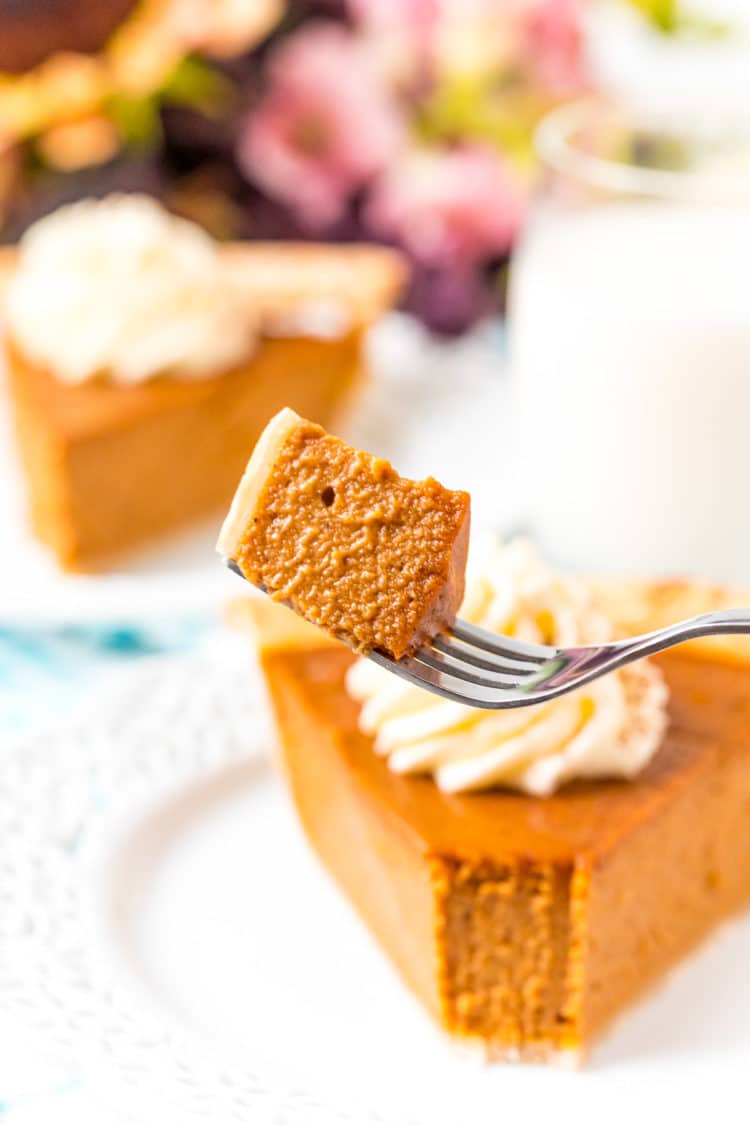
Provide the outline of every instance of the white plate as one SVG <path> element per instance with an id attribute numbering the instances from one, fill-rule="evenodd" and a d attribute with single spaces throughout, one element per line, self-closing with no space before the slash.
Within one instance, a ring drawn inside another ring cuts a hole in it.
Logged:
<path id="1" fill-rule="evenodd" d="M 497 485 L 497 453 L 507 445 L 507 432 L 500 443 L 497 438 L 504 412 L 500 336 L 492 326 L 454 344 L 436 344 L 409 318 L 395 313 L 380 325 L 371 338 L 372 382 L 346 436 L 356 443 L 391 458 L 403 473 L 419 476 L 437 474 L 450 486 L 470 489 L 474 496 L 474 518 L 496 525 L 507 510 L 511 487 Z M 49 554 L 34 539 L 26 521 L 23 487 L 3 399 L 0 395 L 0 622 L 48 625 L 87 622 L 130 621 L 145 617 L 210 613 L 240 590 L 239 579 L 225 571 L 214 552 L 220 517 L 159 547 L 137 554 L 116 570 L 97 576 L 70 576 L 59 571 Z"/>
<path id="2" fill-rule="evenodd" d="M 635 1118 L 674 1120 L 677 1109 L 716 1111 L 718 1092 L 729 1106 L 745 1095 L 750 1038 L 750 919 L 731 924 L 617 1026 L 582 1072 L 484 1065 L 445 1040 L 407 992 L 309 852 L 268 763 L 262 701 L 233 657 L 226 668 L 205 655 L 142 671 L 90 719 L 54 739 L 36 734 L 5 754 L 0 801 L 0 1000 L 4 1011 L 23 1015 L 75 1055 L 85 1076 L 95 1078 L 112 1106 L 130 1109 L 143 1124 L 173 1119 L 182 1123 L 276 1122 L 280 1125 L 382 1122 L 447 1125 L 559 1119 L 561 1106 L 574 1105 L 577 1125 Z"/>

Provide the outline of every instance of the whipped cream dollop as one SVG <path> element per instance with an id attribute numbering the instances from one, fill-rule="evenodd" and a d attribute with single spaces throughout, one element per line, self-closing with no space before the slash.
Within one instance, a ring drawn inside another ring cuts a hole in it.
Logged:
<path id="1" fill-rule="evenodd" d="M 215 242 L 198 225 L 172 215 L 146 195 L 131 194 L 84 200 L 61 208 L 32 225 L 21 240 L 18 267 L 8 290 L 4 317 L 9 337 L 25 358 L 45 368 L 65 383 L 80 383 L 103 374 L 120 383 L 136 383 L 164 373 L 192 379 L 221 374 L 244 360 L 253 350 L 259 327 L 223 265 Z"/>
<path id="2" fill-rule="evenodd" d="M 403 681 L 363 658 L 348 671 L 347 691 L 361 703 L 360 728 L 375 739 L 375 751 L 387 758 L 390 769 L 399 774 L 431 774 L 442 790 L 453 793 L 503 786 L 535 795 L 547 795 L 576 778 L 633 777 L 649 762 L 661 743 L 667 725 L 667 689 L 659 670 L 647 661 L 636 663 L 549 703 L 505 711 L 480 710 L 447 701 Z M 586 585 L 548 570 L 531 545 L 519 539 L 506 546 L 485 543 L 475 556 L 467 576 L 467 591 L 460 615 L 477 626 L 528 641 L 565 646 L 605 641 L 611 637 L 609 623 L 596 608 Z"/>

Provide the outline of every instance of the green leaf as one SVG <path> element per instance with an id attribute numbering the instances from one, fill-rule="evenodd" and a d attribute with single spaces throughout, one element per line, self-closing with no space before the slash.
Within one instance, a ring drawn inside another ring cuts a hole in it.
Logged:
<path id="1" fill-rule="evenodd" d="M 718 37 L 727 35 L 732 29 L 726 23 L 713 19 L 708 13 L 704 15 L 695 11 L 689 12 L 682 11 L 680 0 L 629 0 L 630 4 L 637 9 L 661 32 L 667 34 L 689 33 L 700 37 Z"/>
<path id="2" fill-rule="evenodd" d="M 126 145 L 137 148 L 149 148 L 154 146 L 161 140 L 161 127 L 157 100 L 154 96 L 136 97 L 118 93 L 112 95 L 108 100 L 105 108 L 118 129 Z"/>
<path id="3" fill-rule="evenodd" d="M 184 58 L 179 62 L 160 88 L 159 95 L 165 102 L 189 106 L 207 113 L 217 113 L 224 109 L 232 96 L 232 85 L 227 79 L 203 60 L 193 55 Z"/>
<path id="4" fill-rule="evenodd" d="M 676 30 L 679 18 L 677 0 L 628 0 L 635 7 L 656 27 L 660 30 L 668 33 Z"/>

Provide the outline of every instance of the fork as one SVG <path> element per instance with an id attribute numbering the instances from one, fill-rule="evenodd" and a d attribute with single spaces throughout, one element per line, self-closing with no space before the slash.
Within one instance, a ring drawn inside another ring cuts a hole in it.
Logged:
<path id="1" fill-rule="evenodd" d="M 576 647 L 557 647 L 526 642 L 507 636 L 490 632 L 458 619 L 448 631 L 438 635 L 414 653 L 397 661 L 376 650 L 365 654 L 375 663 L 411 683 L 452 701 L 483 709 L 504 709 L 542 703 L 572 691 L 634 661 L 695 638 L 727 634 L 750 634 L 750 609 L 737 608 L 703 614 L 649 633 L 619 641 Z"/>

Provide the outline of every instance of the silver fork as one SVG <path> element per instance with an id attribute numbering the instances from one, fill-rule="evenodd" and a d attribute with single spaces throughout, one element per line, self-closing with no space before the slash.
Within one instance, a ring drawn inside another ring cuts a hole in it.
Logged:
<path id="1" fill-rule="evenodd" d="M 530 643 L 487 631 L 457 619 L 450 630 L 437 636 L 413 655 L 396 660 L 374 650 L 366 655 L 377 664 L 411 683 L 450 700 L 484 709 L 505 709 L 541 703 L 558 697 L 634 661 L 699 637 L 727 634 L 750 634 L 750 609 L 727 609 L 697 616 L 652 632 L 617 642 L 564 648 Z"/>

